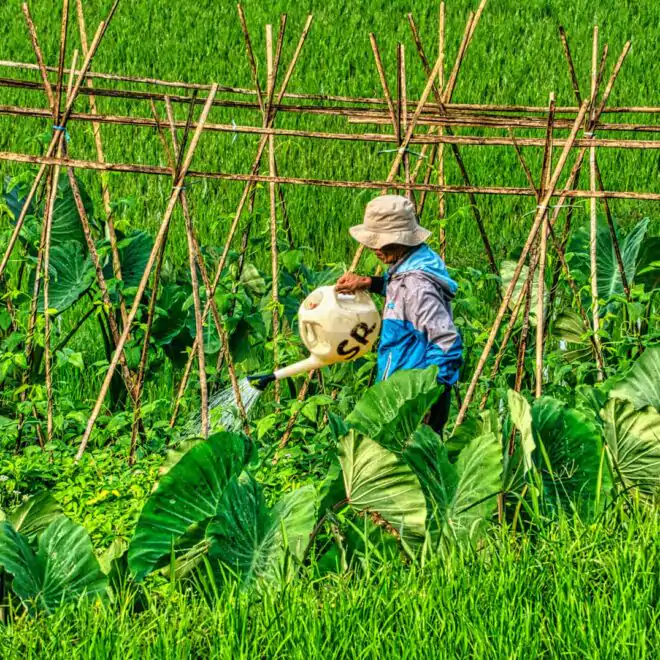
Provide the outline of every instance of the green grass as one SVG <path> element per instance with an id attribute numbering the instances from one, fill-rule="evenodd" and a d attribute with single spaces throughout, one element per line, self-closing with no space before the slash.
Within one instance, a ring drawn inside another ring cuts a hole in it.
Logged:
<path id="1" fill-rule="evenodd" d="M 19 617 L 0 632 L 2 658 L 168 659 L 198 657 L 227 658 L 430 658 L 470 657 L 487 658 L 653 658 L 660 647 L 658 619 L 660 528 L 657 514 L 639 514 L 589 527 L 566 520 L 546 526 L 533 541 L 530 537 L 515 539 L 505 534 L 491 538 L 477 555 L 451 555 L 423 568 L 402 566 L 399 562 L 378 566 L 372 557 L 357 576 L 299 579 L 282 588 L 242 594 L 229 584 L 216 593 L 204 591 L 203 582 L 173 587 L 167 583 L 140 596 L 119 595 L 116 602 L 107 606 L 83 604 L 67 608 L 50 618 Z"/>

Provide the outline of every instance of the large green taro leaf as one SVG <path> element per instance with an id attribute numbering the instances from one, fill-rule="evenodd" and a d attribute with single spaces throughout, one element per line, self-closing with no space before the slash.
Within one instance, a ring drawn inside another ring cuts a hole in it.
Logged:
<path id="1" fill-rule="evenodd" d="M 395 454 L 368 438 L 360 435 L 352 429 L 342 440 L 339 447 L 340 461 L 343 472 L 345 493 L 348 503 L 359 512 L 366 511 L 377 513 L 395 529 L 399 535 L 408 541 L 413 541 L 423 536 L 425 532 L 426 502 L 419 481 L 409 466 Z"/>
<path id="2" fill-rule="evenodd" d="M 153 240 L 149 234 L 143 231 L 135 231 L 130 234 L 120 241 L 118 244 L 122 278 L 125 287 L 129 288 L 137 287 L 139 284 L 143 275 L 153 247 Z M 103 270 L 105 279 L 110 279 L 114 277 L 113 263 L 110 255 Z"/>
<path id="3" fill-rule="evenodd" d="M 57 195 L 53 212 L 53 219 L 51 233 L 52 245 L 59 245 L 73 241 L 79 244 L 82 248 L 85 244 L 85 240 L 80 217 L 69 182 L 68 175 L 62 174 L 59 179 Z M 92 202 L 83 184 L 78 179 L 78 185 L 82 201 L 89 220 L 93 223 L 94 210 Z"/>
<path id="4" fill-rule="evenodd" d="M 164 475 L 157 488 L 144 505 L 129 547 L 128 555 L 130 570 L 140 579 L 153 570 L 159 560 L 170 552 L 176 542 L 190 527 L 215 515 L 224 490 L 232 477 L 240 473 L 246 460 L 246 447 L 243 437 L 232 433 L 219 433 L 213 435 L 206 441 L 195 445 Z"/>
<path id="5" fill-rule="evenodd" d="M 281 574 L 282 561 L 287 549 L 300 561 L 303 557 L 316 521 L 316 495 L 313 487 L 305 486 L 285 496 L 270 510 L 266 504 L 261 487 L 252 476 L 244 472 L 239 476 L 234 476 L 225 490 L 216 515 L 208 528 L 207 535 L 211 540 L 209 554 L 237 575 L 246 587 L 257 579 L 274 580 Z"/>
<path id="6" fill-rule="evenodd" d="M 598 294 L 601 299 L 608 300 L 613 296 L 623 294 L 624 292 L 609 228 L 605 220 L 601 217 L 598 222 L 597 237 L 597 272 Z M 620 235 L 618 229 L 615 224 L 615 230 L 619 241 L 620 251 L 626 277 L 629 283 L 633 282 L 636 274 L 638 254 L 648 228 L 649 219 L 645 218 L 638 223 L 623 239 Z M 571 238 L 569 245 L 569 250 L 573 255 L 571 266 L 575 266 L 586 278 L 590 274 L 590 232 L 589 227 L 585 226 L 576 231 Z"/>
<path id="7" fill-rule="evenodd" d="M 448 537 L 460 543 L 473 543 L 481 536 L 497 504 L 497 496 L 502 490 L 501 478 L 502 468 L 502 449 L 499 441 L 493 432 L 473 439 L 461 452 L 455 466 L 457 478 L 455 489 L 445 513 L 444 533 Z"/>
<path id="8" fill-rule="evenodd" d="M 610 397 L 628 400 L 634 405 L 636 409 L 641 409 L 651 405 L 658 412 L 660 412 L 660 346 L 652 346 L 647 348 L 637 360 L 625 378 L 610 391 Z"/>
<path id="9" fill-rule="evenodd" d="M 455 465 L 450 462 L 447 449 L 439 435 L 426 425 L 420 425 L 405 448 L 402 457 L 411 468 L 417 477 L 427 498 L 428 527 L 438 526 L 437 520 L 444 520 L 444 515 L 454 495 L 458 478 Z"/>
<path id="10" fill-rule="evenodd" d="M 582 412 L 569 408 L 562 402 L 551 397 L 542 397 L 534 402 L 532 409 L 533 429 L 538 442 L 544 448 L 547 459 L 537 455 L 537 462 L 543 478 L 545 503 L 559 504 L 566 510 L 575 509 L 582 516 L 587 518 L 596 513 L 595 503 L 601 501 L 599 491 L 603 488 L 607 489 L 609 484 L 608 476 L 603 469 L 603 446 L 599 431 L 594 423 Z"/>
<path id="11" fill-rule="evenodd" d="M 48 305 L 58 313 L 65 311 L 81 298 L 91 288 L 95 275 L 94 268 L 90 257 L 83 251 L 83 247 L 74 240 L 69 242 L 52 246 L 50 252 L 49 275 L 49 296 Z M 40 289 L 38 309 L 43 313 L 44 309 L 44 289 L 43 281 Z"/>
<path id="12" fill-rule="evenodd" d="M 62 511 L 59 504 L 48 491 L 43 491 L 32 496 L 16 509 L 12 511 L 8 518 L 15 530 L 29 539 L 39 534 L 50 525 L 50 523 L 62 515 Z"/>
<path id="13" fill-rule="evenodd" d="M 619 483 L 625 490 L 634 489 L 649 497 L 656 498 L 660 495 L 660 414 L 649 408 L 638 412 L 632 403 L 618 399 L 610 399 L 601 413 L 604 424 L 604 433 L 613 474 Z"/>
<path id="14" fill-rule="evenodd" d="M 395 451 L 401 451 L 413 434 L 430 408 L 437 401 L 441 390 L 437 383 L 437 367 L 431 367 L 424 370 L 406 370 L 397 372 L 384 381 L 377 383 L 364 394 L 346 420 L 349 425 L 375 441 Z"/>
<path id="15" fill-rule="evenodd" d="M 52 522 L 40 536 L 36 555 L 25 537 L 15 530 L 9 522 L 0 524 L 0 563 L 14 578 L 12 584 L 14 592 L 31 607 L 51 612 L 63 603 L 72 601 L 83 595 L 92 596 L 106 594 L 107 580 L 100 568 L 87 532 L 63 516 Z"/>

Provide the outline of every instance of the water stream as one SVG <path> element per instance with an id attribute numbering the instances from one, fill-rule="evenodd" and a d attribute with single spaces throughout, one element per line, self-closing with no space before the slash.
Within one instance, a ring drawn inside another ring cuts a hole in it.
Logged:
<path id="1" fill-rule="evenodd" d="M 230 431 L 240 431 L 242 427 L 242 422 L 233 388 L 230 386 L 210 397 L 209 402 L 209 432 L 213 433 L 221 430 Z M 255 388 L 249 383 L 248 378 L 239 381 L 239 391 L 247 416 L 262 394 L 262 391 Z M 199 435 L 201 428 L 201 415 L 199 411 L 189 418 L 183 430 L 183 437 Z"/>

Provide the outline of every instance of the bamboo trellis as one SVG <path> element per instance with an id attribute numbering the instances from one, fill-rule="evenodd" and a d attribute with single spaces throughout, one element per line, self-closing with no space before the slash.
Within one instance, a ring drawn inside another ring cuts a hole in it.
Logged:
<path id="1" fill-rule="evenodd" d="M 388 73 L 374 33 L 370 40 L 383 98 L 290 92 L 289 87 L 312 26 L 312 16 L 307 17 L 288 65 L 281 61 L 288 18 L 282 14 L 276 39 L 271 25 L 266 25 L 265 88 L 260 84 L 257 61 L 245 13 L 239 4 L 238 16 L 253 81 L 253 88 L 126 76 L 92 71 L 91 65 L 120 2 L 115 1 L 89 44 L 82 1 L 75 0 L 83 62 L 78 68 L 76 51 L 67 69 L 70 0 L 63 0 L 58 66 L 46 65 L 28 5 L 22 7 L 36 64 L 0 60 L 0 68 L 24 74 L 19 78 L 0 77 L 0 89 L 24 90 L 23 96 L 41 95 L 47 106 L 0 104 L 0 115 L 47 120 L 54 130 L 45 154 L 0 152 L 0 160 L 40 166 L 0 260 L 0 288 L 15 275 L 11 267 L 31 202 L 41 194 L 46 199 L 26 349 L 29 364 L 33 348 L 40 288 L 44 297 L 45 378 L 47 397 L 46 438 L 52 440 L 55 400 L 52 379 L 51 317 L 48 305 L 51 228 L 60 170 L 68 176 L 107 315 L 114 353 L 79 446 L 78 459 L 86 448 L 117 366 L 135 410 L 129 458 L 135 459 L 149 342 L 164 252 L 175 207 L 180 204 L 184 218 L 197 334 L 173 405 L 172 426 L 197 359 L 203 436 L 210 430 L 203 329 L 210 313 L 222 343 L 217 366 L 227 366 L 246 432 L 250 432 L 223 322 L 214 297 L 245 210 L 252 211 L 257 183 L 266 183 L 269 193 L 269 235 L 271 255 L 274 363 L 279 362 L 279 336 L 284 327 L 278 313 L 278 229 L 284 226 L 292 243 L 284 190 L 289 185 L 381 191 L 399 190 L 414 200 L 422 223 L 428 197 L 437 194 L 439 219 L 446 219 L 446 194 L 466 194 L 484 247 L 487 265 L 497 275 L 498 268 L 477 198 L 482 195 L 530 196 L 535 202 L 533 224 L 461 405 L 456 425 L 463 422 L 506 316 L 509 320 L 488 379 L 495 377 L 517 318 L 523 313 L 523 331 L 519 344 L 517 390 L 521 386 L 535 273 L 538 269 L 535 374 L 536 396 L 543 388 L 543 345 L 548 329 L 544 287 L 548 248 L 554 249 L 557 258 L 548 295 L 553 298 L 562 271 L 575 296 L 576 308 L 590 338 L 599 374 L 603 374 L 604 362 L 600 344 L 595 245 L 597 204 L 603 203 L 625 294 L 631 297 L 608 199 L 660 201 L 660 191 L 607 190 L 597 160 L 598 149 L 649 150 L 660 149 L 660 125 L 639 123 L 633 118 L 660 113 L 655 106 L 608 106 L 608 100 L 631 47 L 626 43 L 607 78 L 608 46 L 599 51 L 598 30 L 594 29 L 589 96 L 582 94 L 565 30 L 558 29 L 577 106 L 558 106 L 552 93 L 548 105 L 506 105 L 453 103 L 453 93 L 488 0 L 469 14 L 456 57 L 446 76 L 445 4 L 440 2 L 437 58 L 430 62 L 412 13 L 407 18 L 426 84 L 418 100 L 409 97 L 406 71 L 414 65 L 409 53 L 398 43 L 394 76 Z M 111 298 L 75 175 L 77 169 L 100 172 L 105 223 L 114 279 L 123 279 L 107 174 L 111 172 L 169 177 L 173 184 L 153 248 L 130 309 L 122 296 Z M 355 181 L 282 175 L 276 156 L 276 141 L 281 138 L 392 145 L 393 160 L 386 179 Z M 185 187 L 190 179 L 243 182 L 243 191 L 213 273 L 204 258 Z M 567 199 L 590 199 L 592 315 L 588 318 L 564 253 L 573 210 L 569 204 L 562 236 L 557 221 Z M 461 153 L 465 148 L 512 146 L 528 181 L 529 187 L 475 185 Z M 191 168 L 198 143 L 219 134 L 253 134 L 260 139 L 248 173 Z M 107 161 L 101 132 L 103 126 L 146 128 L 145 139 L 159 138 L 167 165 Z M 123 352 L 147 286 L 152 290 L 139 366 L 132 372 Z M 345 120 L 346 131 L 289 129 L 275 126 L 279 113 Z M 97 158 L 74 156 L 64 137 L 70 124 L 91 125 Z M 211 115 L 218 108 L 239 109 L 255 117 L 254 123 L 213 123 Z M 524 158 L 520 147 L 543 149 L 543 167 L 537 181 Z M 106 114 L 99 109 L 100 99 L 131 102 L 137 114 Z M 444 176 L 447 157 L 456 162 L 462 184 L 448 184 Z M 579 175 L 588 153 L 589 189 L 579 189 Z M 188 107 L 187 121 L 175 120 L 173 105 Z M 422 155 L 413 167 L 409 148 L 419 144 Z M 279 447 L 286 445 L 296 419 L 291 417 Z M 527 276 L 514 301 L 514 292 L 528 260 Z M 468 134 L 474 128 L 502 133 L 494 135 Z M 14 313 L 10 296 L 3 297 L 13 323 Z M 305 398 L 312 376 L 308 376 L 298 396 Z M 540 132 L 536 137 L 515 135 L 519 130 Z M 359 248 L 350 268 L 357 269 L 362 252 Z M 616 133 L 616 139 L 596 136 L 603 131 Z M 243 236 L 243 255 L 249 234 L 249 222 Z M 446 250 L 446 236 L 441 229 L 441 251 Z M 166 121 L 162 119 L 156 104 L 164 105 Z M 487 405 L 487 384 L 480 407 Z M 260 172 L 267 153 L 267 173 Z M 207 296 L 202 301 L 199 276 Z"/>

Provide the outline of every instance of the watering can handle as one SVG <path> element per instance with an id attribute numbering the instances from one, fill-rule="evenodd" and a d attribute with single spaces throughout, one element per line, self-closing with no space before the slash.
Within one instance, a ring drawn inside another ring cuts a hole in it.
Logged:
<path id="1" fill-rule="evenodd" d="M 346 293 L 339 293 L 336 288 L 333 288 L 333 292 L 335 297 L 336 302 L 340 304 L 343 296 L 344 300 L 345 299 L 357 300 L 362 299 L 363 301 L 369 297 L 365 290 L 358 290 L 353 293 L 348 294 Z"/>

